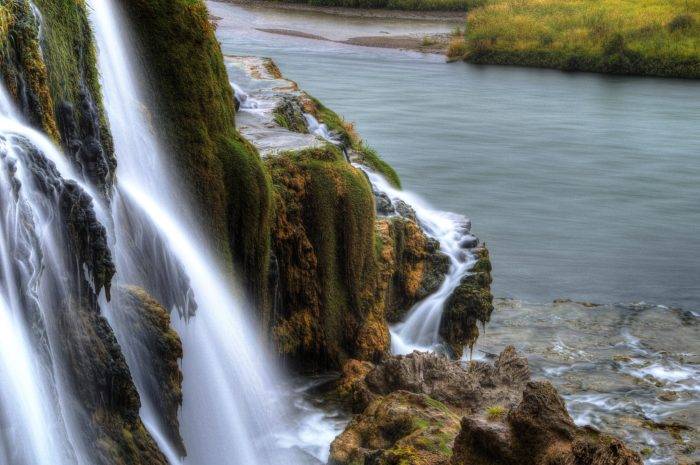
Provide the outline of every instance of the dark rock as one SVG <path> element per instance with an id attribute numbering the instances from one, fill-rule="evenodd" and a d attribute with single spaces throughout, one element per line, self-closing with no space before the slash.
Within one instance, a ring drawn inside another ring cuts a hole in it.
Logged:
<path id="1" fill-rule="evenodd" d="M 175 448 L 181 457 L 186 456 L 186 449 L 179 431 L 178 411 L 182 403 L 182 375 L 179 364 L 183 354 L 180 339 L 177 333 L 171 329 L 169 312 L 143 289 L 132 286 L 124 286 L 117 289 L 115 300 L 116 311 L 114 317 L 121 320 L 119 328 L 127 328 L 127 333 L 123 337 L 127 339 L 130 351 L 136 355 L 144 372 L 144 394 L 149 397 L 160 417 L 161 426 L 169 441 Z"/>
<path id="2" fill-rule="evenodd" d="M 417 219 L 415 211 L 412 206 L 411 206 L 402 200 L 398 199 L 395 199 L 394 202 L 396 213 L 401 216 L 417 223 Z"/>
<path id="3" fill-rule="evenodd" d="M 446 341 L 456 358 L 460 357 L 463 352 L 464 346 L 472 347 L 479 335 L 478 323 L 487 323 L 493 310 L 493 297 L 490 290 L 491 278 L 491 266 L 488 251 L 485 247 L 472 250 L 478 258 L 469 275 L 462 278 L 460 284 L 446 301 L 439 330 L 441 337 Z"/>
<path id="4" fill-rule="evenodd" d="M 478 245 L 479 241 L 475 236 L 469 235 L 465 235 L 460 241 L 459 246 L 464 249 L 470 249 L 474 248 Z"/>
<path id="5" fill-rule="evenodd" d="M 377 214 L 380 216 L 388 216 L 393 214 L 396 212 L 391 200 L 387 194 L 381 191 L 373 190 L 375 197 L 375 202 Z"/>
<path id="6" fill-rule="evenodd" d="M 293 132 L 305 133 L 309 133 L 308 125 L 304 113 L 303 107 L 298 97 L 291 95 L 283 95 L 281 98 L 279 103 L 273 112 L 275 120 L 279 125 Z"/>

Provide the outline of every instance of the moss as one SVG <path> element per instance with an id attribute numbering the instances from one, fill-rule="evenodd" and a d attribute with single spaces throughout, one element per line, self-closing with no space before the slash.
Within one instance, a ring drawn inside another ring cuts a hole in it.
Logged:
<path id="1" fill-rule="evenodd" d="M 53 112 L 53 101 L 48 85 L 47 70 L 43 60 L 38 38 L 38 31 L 28 3 L 24 1 L 14 1 L 2 6 L 0 10 L 0 72 L 5 80 L 5 84 L 17 102 L 24 102 L 27 108 L 22 108 L 31 122 L 35 125 L 43 128 L 46 133 L 56 141 L 60 140 Z"/>
<path id="2" fill-rule="evenodd" d="M 400 189 L 401 187 L 401 182 L 399 177 L 395 170 L 388 163 L 381 159 L 376 151 L 363 143 L 360 144 L 359 152 L 361 156 L 361 161 L 373 170 L 383 175 L 393 187 Z"/>
<path id="3" fill-rule="evenodd" d="M 44 39 L 42 47 L 48 72 L 49 84 L 54 103 L 65 101 L 70 103 L 79 110 L 80 94 L 87 91 L 98 109 L 101 144 L 114 166 L 113 143 L 102 101 L 96 57 L 96 52 L 84 0 L 35 0 L 35 4 L 41 12 L 44 22 Z"/>
<path id="4" fill-rule="evenodd" d="M 235 131 L 233 92 L 228 80 L 220 49 L 203 0 L 126 0 L 122 3 L 133 25 L 143 53 L 144 64 L 156 98 L 158 121 L 168 136 L 174 165 L 187 179 L 190 196 L 201 210 L 209 213 L 202 216 L 224 262 L 235 261 L 251 295 L 261 305 L 266 295 L 266 278 L 269 255 L 269 237 L 272 200 L 270 183 L 256 150 Z"/>
<path id="5" fill-rule="evenodd" d="M 362 338 L 358 336 L 372 320 L 372 307 L 375 300 L 368 286 L 373 285 L 376 272 L 374 234 L 374 207 L 372 191 L 363 173 L 345 162 L 343 155 L 336 147 L 329 145 L 321 148 L 288 153 L 266 160 L 276 193 L 276 216 L 273 228 L 273 248 L 280 267 L 280 302 L 276 304 L 279 313 L 273 316 L 273 334 L 277 339 L 277 346 L 280 351 L 299 361 L 305 360 L 322 365 L 340 366 L 345 357 L 357 355 Z M 290 345 L 289 336 L 313 334 L 313 337 L 303 337 Z M 381 318 L 375 323 L 385 329 L 385 324 Z M 309 324 L 311 328 L 299 328 L 297 324 Z M 306 314 L 311 318 L 299 318 L 298 314 Z M 388 337 L 384 343 L 388 347 Z"/>
<path id="6" fill-rule="evenodd" d="M 505 408 L 501 406 L 491 406 L 486 409 L 486 416 L 489 421 L 495 421 L 503 417 L 506 412 Z"/>
<path id="7" fill-rule="evenodd" d="M 477 261 L 469 274 L 462 279 L 459 285 L 445 303 L 445 307 L 439 329 L 440 335 L 448 344 L 455 356 L 461 357 L 464 345 L 472 348 L 479 335 L 478 323 L 484 324 L 488 322 L 493 309 L 493 298 L 490 287 L 491 281 L 491 266 L 488 249 L 482 247 L 474 251 L 477 257 Z"/>

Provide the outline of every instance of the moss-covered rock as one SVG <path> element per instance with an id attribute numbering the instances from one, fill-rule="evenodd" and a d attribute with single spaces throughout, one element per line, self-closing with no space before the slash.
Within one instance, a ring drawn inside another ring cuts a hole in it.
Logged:
<path id="1" fill-rule="evenodd" d="M 412 306 L 438 289 L 449 269 L 450 264 L 449 257 L 439 251 L 439 242 L 428 237 L 415 221 L 401 217 L 396 216 L 388 218 L 382 218 L 377 221 L 378 239 L 381 245 L 380 260 L 391 270 L 389 274 L 390 284 L 387 289 L 386 308 L 387 319 L 391 322 L 398 322 Z"/>
<path id="2" fill-rule="evenodd" d="M 266 160 L 276 192 L 276 212 L 272 232 L 274 253 L 279 269 L 279 278 L 276 286 L 276 300 L 271 318 L 271 332 L 277 349 L 295 361 L 311 368 L 338 366 L 348 357 L 368 358 L 386 351 L 390 342 L 382 307 L 378 307 L 375 291 L 377 272 L 374 236 L 374 202 L 369 184 L 363 173 L 346 162 L 341 152 L 330 144 L 324 148 L 288 153 Z"/>
<path id="3" fill-rule="evenodd" d="M 155 411 L 159 413 L 162 429 L 166 434 L 169 442 L 183 458 L 186 454 L 185 445 L 180 435 L 179 428 L 178 412 L 182 403 L 182 375 L 179 364 L 183 354 L 182 344 L 178 335 L 170 326 L 170 314 L 164 307 L 143 289 L 135 286 L 122 286 L 115 291 L 115 317 L 121 321 L 119 327 L 126 329 L 129 349 L 137 359 L 144 374 L 143 378 L 145 394 L 153 402 Z"/>
<path id="4" fill-rule="evenodd" d="M 293 132 L 305 133 L 309 132 L 302 105 L 298 97 L 291 95 L 287 95 L 282 97 L 279 103 L 273 112 L 275 121 L 279 125 Z"/>
<path id="5" fill-rule="evenodd" d="M 479 335 L 478 323 L 487 323 L 493 310 L 493 297 L 490 289 L 491 279 L 491 264 L 487 247 L 481 247 L 472 251 L 476 256 L 477 260 L 470 273 L 461 280 L 460 284 L 446 302 L 439 330 L 441 336 L 451 349 L 455 357 L 461 357 L 464 346 L 472 347 Z"/>
<path id="6" fill-rule="evenodd" d="M 451 444 L 459 429 L 459 417 L 443 404 L 425 395 L 401 391 L 396 391 L 371 403 L 362 414 L 355 417 L 342 434 L 333 441 L 329 463 L 333 465 L 357 465 L 369 463 L 380 465 L 432 465 L 447 464 L 451 455 Z"/>
<path id="7" fill-rule="evenodd" d="M 111 137 L 102 105 L 94 47 L 84 2 L 71 0 L 36 0 L 35 5 L 41 12 L 43 37 L 39 44 L 39 24 L 27 0 L 12 0 L 3 6 L 9 21 L 5 24 L 3 38 L 0 42 L 0 71 L 10 92 L 28 120 L 62 145 L 65 152 L 85 178 L 96 186 L 107 196 L 113 181 L 116 164 Z"/>
<path id="8" fill-rule="evenodd" d="M 176 170 L 187 178 L 186 185 L 198 208 L 208 213 L 201 217 L 216 243 L 224 263 L 233 260 L 255 302 L 262 304 L 266 296 L 267 272 L 270 238 L 271 194 L 270 183 L 256 150 L 239 135 L 234 126 L 235 103 L 219 46 L 203 0 L 122 0 L 122 5 L 132 23 L 141 50 L 148 79 L 155 96 L 158 120 L 169 140 L 169 147 Z"/>

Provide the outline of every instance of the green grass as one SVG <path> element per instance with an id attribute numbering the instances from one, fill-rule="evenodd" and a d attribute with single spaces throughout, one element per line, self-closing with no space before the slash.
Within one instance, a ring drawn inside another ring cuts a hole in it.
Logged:
<path id="1" fill-rule="evenodd" d="M 504 407 L 500 406 L 491 406 L 486 409 L 486 416 L 489 421 L 495 421 L 499 419 L 506 413 L 506 409 Z"/>
<path id="2" fill-rule="evenodd" d="M 474 63 L 508 64 L 611 73 L 696 78 L 700 77 L 700 0 L 491 0 L 488 4 L 469 12 L 466 35 L 461 46 L 456 40 L 448 53 L 452 58 L 461 57 Z"/>
<path id="3" fill-rule="evenodd" d="M 304 3 L 315 6 L 345 7 L 348 8 L 366 8 L 419 11 L 465 11 L 478 5 L 483 4 L 483 0 L 281 0 L 293 3 Z"/>

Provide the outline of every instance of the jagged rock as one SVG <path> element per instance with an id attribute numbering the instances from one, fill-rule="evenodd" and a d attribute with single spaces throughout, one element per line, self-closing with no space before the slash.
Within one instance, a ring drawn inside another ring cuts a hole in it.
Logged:
<path id="1" fill-rule="evenodd" d="M 399 321 L 404 314 L 416 303 L 437 290 L 444 280 L 450 265 L 449 257 L 439 250 L 439 243 L 426 235 L 416 222 L 400 217 L 381 219 L 377 222 L 377 232 L 381 240 L 382 248 L 380 255 L 380 260 L 387 269 L 386 276 L 390 283 L 387 289 L 386 306 L 387 319 L 392 322 Z"/>
<path id="2" fill-rule="evenodd" d="M 450 347 L 455 357 L 461 357 L 464 346 L 472 347 L 479 335 L 478 323 L 484 324 L 488 322 L 493 309 L 493 297 L 490 289 L 491 279 L 491 265 L 488 251 L 484 246 L 472 251 L 478 258 L 469 275 L 462 278 L 459 285 L 445 303 L 443 314 L 439 330 L 440 335 Z"/>
<path id="3" fill-rule="evenodd" d="M 291 131 L 302 133 L 308 133 L 309 130 L 302 105 L 297 96 L 291 95 L 283 95 L 273 113 L 276 122 L 281 126 Z"/>
<path id="4" fill-rule="evenodd" d="M 373 189 L 373 192 L 375 196 L 375 203 L 377 214 L 380 216 L 388 216 L 393 214 L 396 212 L 391 200 L 388 195 L 384 192 Z"/>
<path id="5" fill-rule="evenodd" d="M 161 416 L 160 420 L 170 444 L 174 446 L 181 457 L 186 456 L 186 449 L 179 431 L 178 411 L 182 403 L 182 375 L 179 364 L 183 354 L 181 341 L 177 333 L 171 329 L 169 312 L 143 289 L 133 286 L 122 286 L 117 289 L 115 298 L 116 318 L 121 320 L 120 328 L 128 328 L 129 350 L 139 358 L 141 367 L 148 369 L 144 377 L 146 384 L 142 387 L 154 404 L 155 409 Z"/>
<path id="6" fill-rule="evenodd" d="M 572 421 L 560 396 L 549 382 L 529 382 L 526 386 L 520 403 L 509 411 L 507 416 L 499 418 L 484 418 L 476 415 L 462 418 L 460 434 L 455 438 L 451 465 L 642 465 L 639 455 L 629 450 L 617 439 L 602 435 L 592 428 L 577 428 Z"/>
<path id="7" fill-rule="evenodd" d="M 494 365 L 482 362 L 471 362 L 467 368 L 462 363 L 437 354 L 416 352 L 408 355 L 388 357 L 377 365 L 365 364 L 352 360 L 345 364 L 338 386 L 338 390 L 342 398 L 351 402 L 355 411 L 365 408 L 369 401 L 398 390 L 402 390 L 426 395 L 464 411 L 478 411 L 484 404 L 495 405 L 514 404 L 519 397 L 521 391 L 531 376 L 526 358 L 518 354 L 512 346 L 508 346 L 501 354 Z"/>
<path id="8" fill-rule="evenodd" d="M 417 219 L 415 210 L 408 204 L 402 200 L 396 198 L 394 202 L 396 213 L 401 216 L 417 223 Z"/>
<path id="9" fill-rule="evenodd" d="M 331 445 L 329 464 L 336 465 L 372 464 L 377 465 L 412 464 L 447 464 L 449 460 L 451 442 L 459 427 L 459 417 L 443 404 L 425 395 L 401 391 L 397 391 L 374 400 L 361 415 L 356 416 L 341 435 L 336 438 Z"/>

